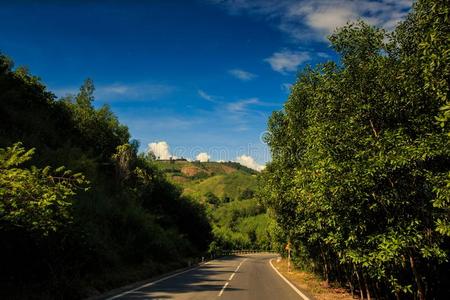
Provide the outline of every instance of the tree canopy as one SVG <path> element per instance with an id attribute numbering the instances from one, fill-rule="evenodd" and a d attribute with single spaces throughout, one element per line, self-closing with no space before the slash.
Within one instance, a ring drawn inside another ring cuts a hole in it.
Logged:
<path id="1" fill-rule="evenodd" d="M 13 299 L 79 299 L 133 281 L 186 265 L 196 257 L 205 255 L 212 237 L 211 228 L 203 205 L 181 194 L 180 189 L 167 181 L 163 173 L 146 157 L 138 154 L 138 143 L 130 138 L 128 130 L 107 106 L 96 108 L 94 104 L 94 85 L 91 79 L 86 80 L 77 94 L 58 99 L 34 76 L 22 67 L 14 68 L 12 61 L 0 54 L 0 239 L 2 243 L 0 249 L 0 298 Z"/>
<path id="2" fill-rule="evenodd" d="M 282 111 L 274 112 L 269 121 L 266 140 L 272 152 L 273 160 L 264 172 L 260 194 L 274 213 L 277 224 L 284 236 L 284 241 L 291 240 L 295 248 L 294 254 L 298 264 L 319 272 L 328 280 L 335 280 L 359 290 L 362 297 L 389 297 L 391 293 L 399 298 L 415 297 L 422 299 L 448 295 L 449 209 L 448 179 L 450 168 L 450 146 L 447 127 L 449 92 L 449 4 L 445 1 L 422 0 L 417 2 L 408 17 L 392 34 L 360 21 L 339 29 L 329 37 L 332 47 L 340 56 L 340 62 L 329 62 L 304 69 L 300 74 Z"/>

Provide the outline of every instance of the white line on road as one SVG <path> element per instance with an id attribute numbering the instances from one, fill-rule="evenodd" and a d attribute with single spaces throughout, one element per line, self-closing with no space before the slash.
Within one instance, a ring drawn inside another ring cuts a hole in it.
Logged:
<path id="1" fill-rule="evenodd" d="M 246 258 L 242 261 L 241 262 L 236 269 L 235 272 L 237 272 L 243 263 L 244 262 L 248 259 Z"/>
<path id="2" fill-rule="evenodd" d="M 200 267 L 201 266 L 197 266 L 197 267 L 192 268 L 167 276 L 155 281 L 145 284 L 133 289 L 129 290 L 117 295 L 111 297 L 106 299 L 106 300 L 110 300 L 115 299 L 134 292 L 144 288 L 166 280 L 171 278 L 188 272 L 196 269 Z"/>
<path id="3" fill-rule="evenodd" d="M 223 293 L 226 287 L 228 286 L 229 282 L 226 282 L 222 289 L 221 290 L 218 296 L 220 297 Z"/>
<path id="4" fill-rule="evenodd" d="M 229 281 L 231 281 L 236 273 L 244 262 L 248 259 L 246 258 L 243 260 L 242 260 L 236 269 L 230 276 L 228 280 L 223 287 L 218 295 L 220 297 L 223 293 L 227 286 L 229 285 Z"/>
<path id="5" fill-rule="evenodd" d="M 305 300 L 311 300 L 308 297 L 299 290 L 289 281 L 276 269 L 272 263 L 272 260 L 274 259 L 272 259 L 269 261 L 271 266 L 275 271 L 291 288 L 299 295 Z"/>

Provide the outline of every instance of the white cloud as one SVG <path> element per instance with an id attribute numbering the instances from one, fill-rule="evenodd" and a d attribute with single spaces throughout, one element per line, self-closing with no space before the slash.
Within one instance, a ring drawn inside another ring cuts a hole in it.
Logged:
<path id="1" fill-rule="evenodd" d="M 97 86 L 94 94 L 98 99 L 103 101 L 132 99 L 133 100 L 154 100 L 159 99 L 172 93 L 176 89 L 172 86 L 164 84 L 144 83 L 123 84 L 119 83 L 115 83 L 113 84 L 101 85 Z"/>
<path id="2" fill-rule="evenodd" d="M 266 167 L 263 165 L 261 165 L 256 162 L 251 156 L 243 155 L 236 157 L 236 162 L 240 163 L 242 165 L 255 170 L 260 171 L 264 169 Z"/>
<path id="3" fill-rule="evenodd" d="M 246 14 L 260 16 L 265 18 L 281 31 L 287 33 L 294 41 L 315 40 L 320 40 L 324 41 L 326 36 L 330 34 L 336 27 L 344 25 L 349 21 L 354 21 L 358 19 L 364 19 L 370 23 L 391 30 L 395 27 L 398 22 L 404 19 L 406 15 L 412 6 L 413 0 L 297 0 L 246 0 L 224 1 L 216 0 L 215 3 L 224 7 L 232 14 Z"/>
<path id="4" fill-rule="evenodd" d="M 202 90 L 198 90 L 198 95 L 202 98 L 208 101 L 214 102 L 214 99 L 215 97 L 206 93 L 206 92 Z"/>
<path id="5" fill-rule="evenodd" d="M 230 74 L 236 78 L 242 81 L 249 81 L 257 77 L 257 75 L 241 69 L 233 69 L 228 71 L 229 73 Z"/>
<path id="6" fill-rule="evenodd" d="M 158 159 L 164 159 L 177 158 L 170 153 L 170 148 L 167 142 L 165 141 L 161 141 L 159 142 L 153 142 L 148 144 L 148 152 L 152 152 L 156 157 Z"/>
<path id="7" fill-rule="evenodd" d="M 176 88 L 173 86 L 165 84 L 147 83 L 131 83 L 127 84 L 123 83 L 113 83 L 109 84 L 105 84 L 95 85 L 94 95 L 96 99 L 103 102 L 118 101 L 125 101 L 130 100 L 135 101 L 156 100 L 162 98 L 171 94 Z M 79 91 L 79 87 L 61 87 L 57 88 L 51 89 L 58 97 L 66 96 L 67 94 L 76 95 Z"/>
<path id="8" fill-rule="evenodd" d="M 227 109 L 232 112 L 241 112 L 245 111 L 248 105 L 253 104 L 259 104 L 260 102 L 258 98 L 250 98 L 246 99 L 243 99 L 236 102 L 229 103 L 227 106 Z"/>
<path id="9" fill-rule="evenodd" d="M 333 32 L 336 28 L 344 26 L 348 21 L 353 19 L 357 19 L 358 17 L 357 13 L 348 7 L 326 7 L 319 9 L 315 10 L 305 16 L 307 24 L 312 28 L 324 35 L 327 35 Z"/>
<path id="10" fill-rule="evenodd" d="M 326 59 L 330 58 L 330 55 L 324 52 L 319 52 L 315 54 L 317 55 L 317 56 L 321 58 L 328 58 Z"/>
<path id="11" fill-rule="evenodd" d="M 299 65 L 311 59 L 309 53 L 305 52 L 296 51 L 296 52 L 288 50 L 284 50 L 279 52 L 275 53 L 270 57 L 263 60 L 270 64 L 273 70 L 284 74 L 288 72 L 296 71 Z"/>
<path id="12" fill-rule="evenodd" d="M 79 92 L 79 88 L 75 87 L 71 87 L 67 86 L 68 87 L 61 87 L 51 88 L 51 86 L 48 90 L 55 94 L 58 97 L 64 97 L 70 95 L 75 95 Z"/>
<path id="13" fill-rule="evenodd" d="M 201 162 L 208 162 L 210 158 L 210 157 L 206 152 L 202 152 L 200 153 L 196 156 L 196 160 L 200 161 Z"/>

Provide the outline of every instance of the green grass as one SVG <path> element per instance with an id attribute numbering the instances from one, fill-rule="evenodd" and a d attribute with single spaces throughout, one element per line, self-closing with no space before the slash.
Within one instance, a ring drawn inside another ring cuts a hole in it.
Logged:
<path id="1" fill-rule="evenodd" d="M 245 189 L 256 190 L 256 176 L 238 172 L 233 173 L 213 176 L 203 180 L 191 182 L 185 185 L 184 194 L 191 195 L 203 197 L 206 193 L 210 192 L 216 195 L 217 197 L 222 198 L 226 196 L 232 199 L 238 199 L 241 194 Z"/>
<path id="2" fill-rule="evenodd" d="M 211 192 L 220 198 L 229 197 L 231 200 L 238 199 L 242 192 L 247 189 L 254 191 L 256 190 L 256 176 L 257 172 L 241 165 L 237 163 L 229 162 L 225 163 L 211 162 L 205 162 L 203 163 L 197 162 L 177 161 L 172 163 L 164 161 L 155 161 L 155 165 L 161 170 L 166 173 L 167 177 L 173 182 L 181 186 L 185 195 L 189 195 L 201 200 L 205 200 L 204 194 Z M 189 168 L 196 171 L 192 176 L 182 172 L 183 169 Z"/>

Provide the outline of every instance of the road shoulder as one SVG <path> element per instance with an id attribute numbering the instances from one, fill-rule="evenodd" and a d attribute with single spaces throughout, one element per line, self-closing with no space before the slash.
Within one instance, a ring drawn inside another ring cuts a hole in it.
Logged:
<path id="1" fill-rule="evenodd" d="M 309 294 L 308 292 L 300 290 L 295 284 L 288 279 L 274 266 L 273 261 L 277 260 L 275 259 L 270 259 L 269 263 L 272 268 L 291 288 L 304 300 L 315 300 L 315 298 L 310 295 Z"/>
<path id="2" fill-rule="evenodd" d="M 283 276 L 292 284 L 304 294 L 311 300 L 351 300 L 354 298 L 352 296 L 346 289 L 338 287 L 330 287 L 325 285 L 324 281 L 319 278 L 315 275 L 311 273 L 301 271 L 295 269 L 288 273 L 287 270 L 287 261 L 284 259 L 278 261 L 274 258 L 271 262 L 273 266 L 273 268 L 277 271 Z"/>

